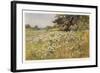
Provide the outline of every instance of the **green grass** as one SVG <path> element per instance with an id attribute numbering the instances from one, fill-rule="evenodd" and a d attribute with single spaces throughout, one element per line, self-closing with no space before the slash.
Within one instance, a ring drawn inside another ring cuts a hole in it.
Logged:
<path id="1" fill-rule="evenodd" d="M 26 52 L 25 54 L 26 60 L 36 60 L 51 59 L 62 59 L 67 58 L 65 59 L 70 58 L 84 58 L 89 57 L 89 32 L 88 30 L 82 31 L 69 31 L 67 32 L 63 31 L 51 30 L 45 31 L 47 30 L 35 30 L 28 28 L 26 28 L 26 29 L 25 33 L 26 31 L 25 37 L 26 35 Z"/>

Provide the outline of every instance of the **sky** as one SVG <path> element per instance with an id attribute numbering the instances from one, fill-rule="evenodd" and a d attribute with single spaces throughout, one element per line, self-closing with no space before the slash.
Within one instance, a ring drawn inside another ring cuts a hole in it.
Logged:
<path id="1" fill-rule="evenodd" d="M 47 26 L 51 26 L 55 25 L 51 22 L 55 19 L 55 14 L 46 14 L 40 13 L 42 14 L 38 13 L 25 13 L 25 24 L 28 24 L 32 26 L 30 27 L 33 27 L 37 25 L 39 28 L 45 28 Z"/>

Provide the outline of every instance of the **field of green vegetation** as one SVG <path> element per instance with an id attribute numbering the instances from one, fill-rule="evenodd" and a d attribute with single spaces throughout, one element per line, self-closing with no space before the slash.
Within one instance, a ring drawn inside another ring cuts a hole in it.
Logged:
<path id="1" fill-rule="evenodd" d="M 25 53 L 26 51 L 25 55 L 26 60 L 37 60 L 52 59 L 62 59 L 67 58 L 65 59 L 74 58 L 84 58 L 89 57 L 89 30 L 77 31 L 66 31 L 68 32 L 64 31 L 50 30 L 35 30 L 31 28 L 26 28 L 25 33 L 26 31 L 25 37 L 26 37 L 25 41 L 26 39 L 26 48 Z"/>

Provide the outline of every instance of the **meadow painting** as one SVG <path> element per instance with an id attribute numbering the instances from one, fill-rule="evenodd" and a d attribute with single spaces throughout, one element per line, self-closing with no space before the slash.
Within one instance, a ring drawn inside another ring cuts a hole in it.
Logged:
<path id="1" fill-rule="evenodd" d="M 41 60 L 58 59 L 66 59 L 83 58 L 88 58 L 89 56 L 89 16 L 87 15 L 81 15 L 63 14 L 57 14 L 33 13 L 25 13 L 25 60 Z"/>

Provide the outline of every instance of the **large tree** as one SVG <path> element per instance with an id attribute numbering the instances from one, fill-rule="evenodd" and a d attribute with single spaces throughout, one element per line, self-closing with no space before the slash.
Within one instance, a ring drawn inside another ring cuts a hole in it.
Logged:
<path id="1" fill-rule="evenodd" d="M 56 15 L 55 20 L 52 22 L 55 23 L 59 26 L 60 30 L 69 31 L 70 31 L 70 27 L 74 25 L 77 25 L 77 23 L 80 17 L 79 15 Z"/>
<path id="2" fill-rule="evenodd" d="M 89 16 L 85 15 L 66 15 L 62 14 L 60 15 L 56 15 L 55 20 L 52 22 L 54 23 L 61 29 L 59 30 L 65 31 L 69 31 L 74 29 L 75 30 L 85 30 L 89 29 Z"/>

